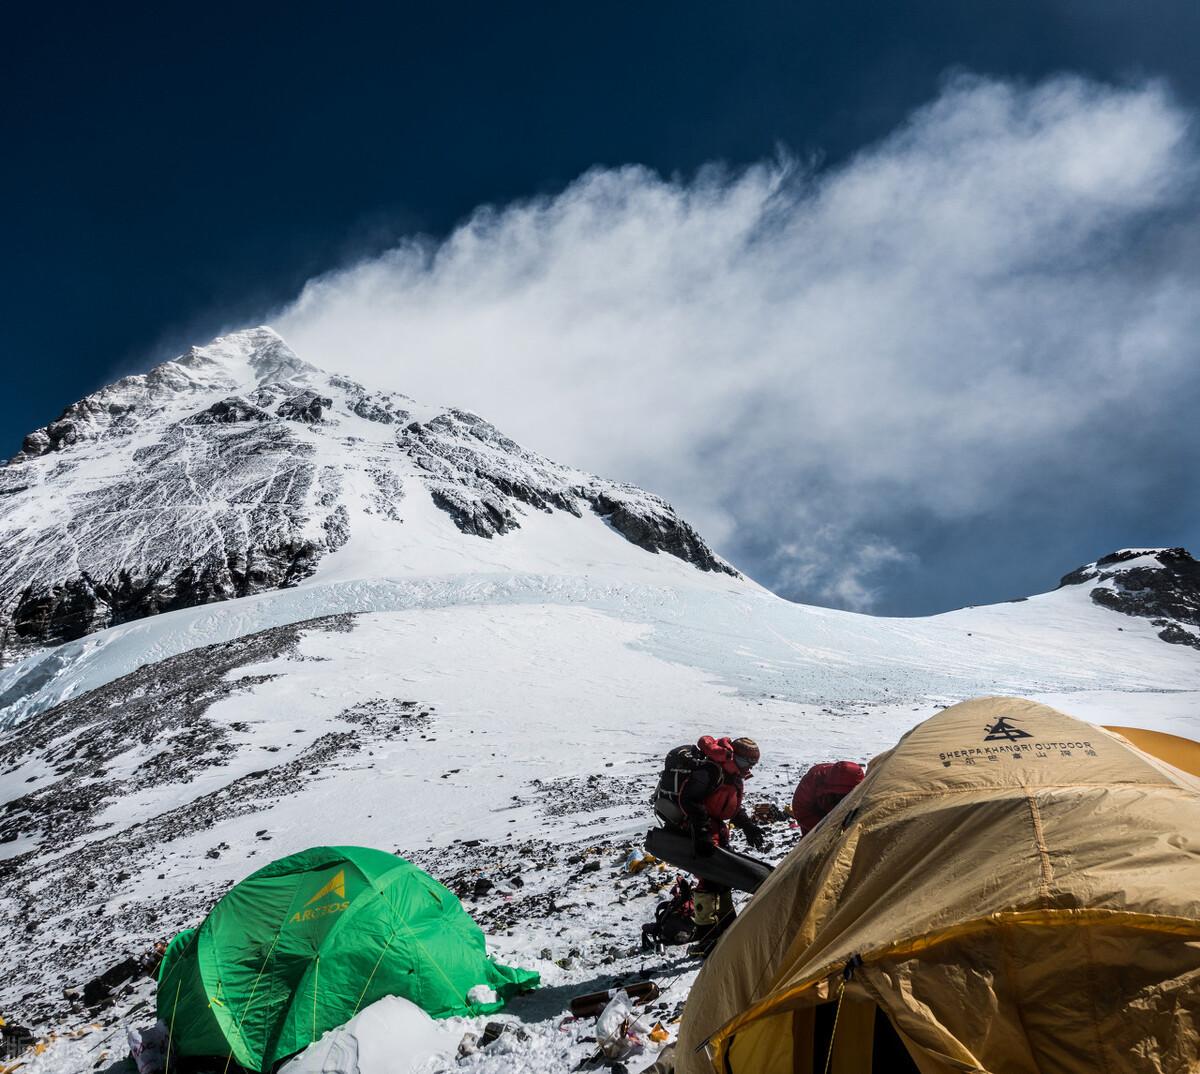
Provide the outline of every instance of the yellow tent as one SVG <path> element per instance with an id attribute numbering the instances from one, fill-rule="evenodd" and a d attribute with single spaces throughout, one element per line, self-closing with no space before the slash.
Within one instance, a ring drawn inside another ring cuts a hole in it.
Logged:
<path id="1" fill-rule="evenodd" d="M 878 1074 L 976 1072 L 991 1074 L 1181 1074 L 1200 1070 L 1200 780 L 1194 774 L 1200 747 L 1176 736 L 1107 731 L 1025 699 L 989 698 L 957 704 L 919 725 L 871 765 L 866 779 L 774 871 L 704 965 L 684 1011 L 677 1052 L 678 1074 Z"/>

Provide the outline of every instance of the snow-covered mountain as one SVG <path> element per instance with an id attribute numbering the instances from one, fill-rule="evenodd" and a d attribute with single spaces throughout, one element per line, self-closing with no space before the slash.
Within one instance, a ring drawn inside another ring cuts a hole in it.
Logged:
<path id="1" fill-rule="evenodd" d="M 558 541 L 558 567 L 583 570 L 590 556 L 628 561 L 622 550 L 602 551 L 601 530 L 645 549 L 675 556 L 700 570 L 734 573 L 664 501 L 633 487 L 605 481 L 526 451 L 479 417 L 461 410 L 429 407 L 397 394 L 377 392 L 302 362 L 271 329 L 262 327 L 218 339 L 138 376 L 125 377 L 67 408 L 59 419 L 25 437 L 22 450 L 0 470 L 0 663 L 9 663 L 28 651 L 158 613 L 290 586 L 325 569 L 393 575 L 515 567 L 525 555 L 546 567 L 546 549 L 513 537 L 534 513 L 596 516 L 588 541 Z M 478 548 L 480 538 L 496 540 L 499 550 Z"/>
<path id="2" fill-rule="evenodd" d="M 512 1006 L 531 1036 L 504 1055 L 472 1055 L 455 1068 L 474 1073 L 573 1069 L 592 1049 L 586 1024 L 559 1031 L 563 998 L 645 970 L 673 983 L 664 1000 L 668 1014 L 685 996 L 695 964 L 644 959 L 636 941 L 670 872 L 626 873 L 620 864 L 650 823 L 647 801 L 665 751 L 706 731 L 752 734 L 765 750 L 750 801 L 782 805 L 807 764 L 840 756 L 865 761 L 939 706 L 981 693 L 1028 695 L 1095 722 L 1140 725 L 1200 737 L 1200 658 L 1197 637 L 1196 563 L 1180 549 L 1127 550 L 1072 572 L 1058 589 L 1020 601 L 917 619 L 884 619 L 788 603 L 730 570 L 662 500 L 528 454 L 474 415 L 425 407 L 304 366 L 269 329 L 237 334 L 98 393 L 31 438 L 6 470 L 0 542 L 11 664 L 0 676 L 0 770 L 0 922 L 9 973 L 0 980 L 0 1012 L 39 1029 L 102 1025 L 52 1047 L 28 1072 L 89 1069 L 116 1047 L 117 1018 L 149 1023 L 150 982 L 134 982 L 92 1008 L 72 991 L 123 956 L 196 921 L 226 887 L 271 858 L 321 842 L 393 848 L 464 894 L 502 960 L 540 970 L 548 988 Z M 772 855 L 785 854 L 796 835 L 783 824 L 772 826 Z M 466 1026 L 446 1029 L 449 1052 Z"/>

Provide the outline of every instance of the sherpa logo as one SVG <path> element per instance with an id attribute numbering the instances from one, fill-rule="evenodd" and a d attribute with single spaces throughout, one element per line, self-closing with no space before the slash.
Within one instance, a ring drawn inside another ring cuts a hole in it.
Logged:
<path id="1" fill-rule="evenodd" d="M 1007 717 L 1000 717 L 995 723 L 985 728 L 985 741 L 995 741 L 999 740 L 1012 741 L 1032 737 L 1031 733 L 1014 726 Z"/>
<path id="2" fill-rule="evenodd" d="M 984 727 L 984 744 L 941 752 L 938 757 L 942 765 L 947 768 L 957 765 L 974 767 L 981 762 L 998 765 L 1008 760 L 1025 763 L 1038 763 L 1054 757 L 1065 759 L 1076 757 L 1095 758 L 1098 754 L 1091 740 L 1042 740 L 1037 734 L 1017 726 L 1010 717 L 1000 717 L 995 722 Z"/>
<path id="3" fill-rule="evenodd" d="M 339 870 L 327 883 L 308 900 L 303 910 L 292 915 L 289 923 L 299 923 L 342 912 L 348 909 L 349 901 L 345 901 L 345 879 L 344 870 Z M 329 895 L 334 895 L 339 901 L 317 906 L 312 905 Z"/>

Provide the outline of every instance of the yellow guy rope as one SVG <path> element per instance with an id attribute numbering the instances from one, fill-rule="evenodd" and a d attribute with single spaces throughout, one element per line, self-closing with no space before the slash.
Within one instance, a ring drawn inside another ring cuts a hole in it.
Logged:
<path id="1" fill-rule="evenodd" d="M 825 1067 L 825 1074 L 830 1074 L 832 1059 L 835 1043 L 837 1026 L 845 990 L 846 984 L 846 976 L 843 975 L 839 988 L 837 1004 L 834 1021 L 832 1028 Z"/>
<path id="2" fill-rule="evenodd" d="M 394 927 L 385 945 L 376 961 L 359 997 L 351 1017 L 357 1014 L 378 968 L 391 943 L 395 936 L 397 931 Z"/>
<path id="3" fill-rule="evenodd" d="M 320 957 L 318 953 L 314 961 L 313 1005 L 312 1028 L 312 1038 L 315 1042 L 317 1038 L 317 1015 L 319 980 L 319 971 Z"/>
<path id="4" fill-rule="evenodd" d="M 176 992 L 172 1008 L 171 1019 L 168 1031 L 168 1037 L 167 1050 L 164 1068 L 164 1074 L 169 1074 L 173 1039 L 173 1032 L 178 1001 L 181 987 L 182 979 L 177 982 Z"/>
<path id="5" fill-rule="evenodd" d="M 273 941 L 256 976 L 251 992 L 236 1023 L 236 1029 L 240 1032 L 242 1024 L 256 993 L 258 986 L 267 964 L 281 935 L 281 928 L 276 933 Z M 232 1059 L 234 1049 L 231 1041 L 231 1048 L 222 1074 L 228 1074 L 229 1067 Z"/>

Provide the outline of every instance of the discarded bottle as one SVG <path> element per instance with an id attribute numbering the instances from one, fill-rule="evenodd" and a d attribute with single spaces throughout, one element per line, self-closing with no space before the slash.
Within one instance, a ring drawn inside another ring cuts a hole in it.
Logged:
<path id="1" fill-rule="evenodd" d="M 599 1014 L 617 992 L 623 989 L 635 1003 L 645 1003 L 655 999 L 661 994 L 658 985 L 651 980 L 621 986 L 617 988 L 585 994 L 572 999 L 569 1004 L 570 1013 L 576 1017 L 589 1017 Z"/>

